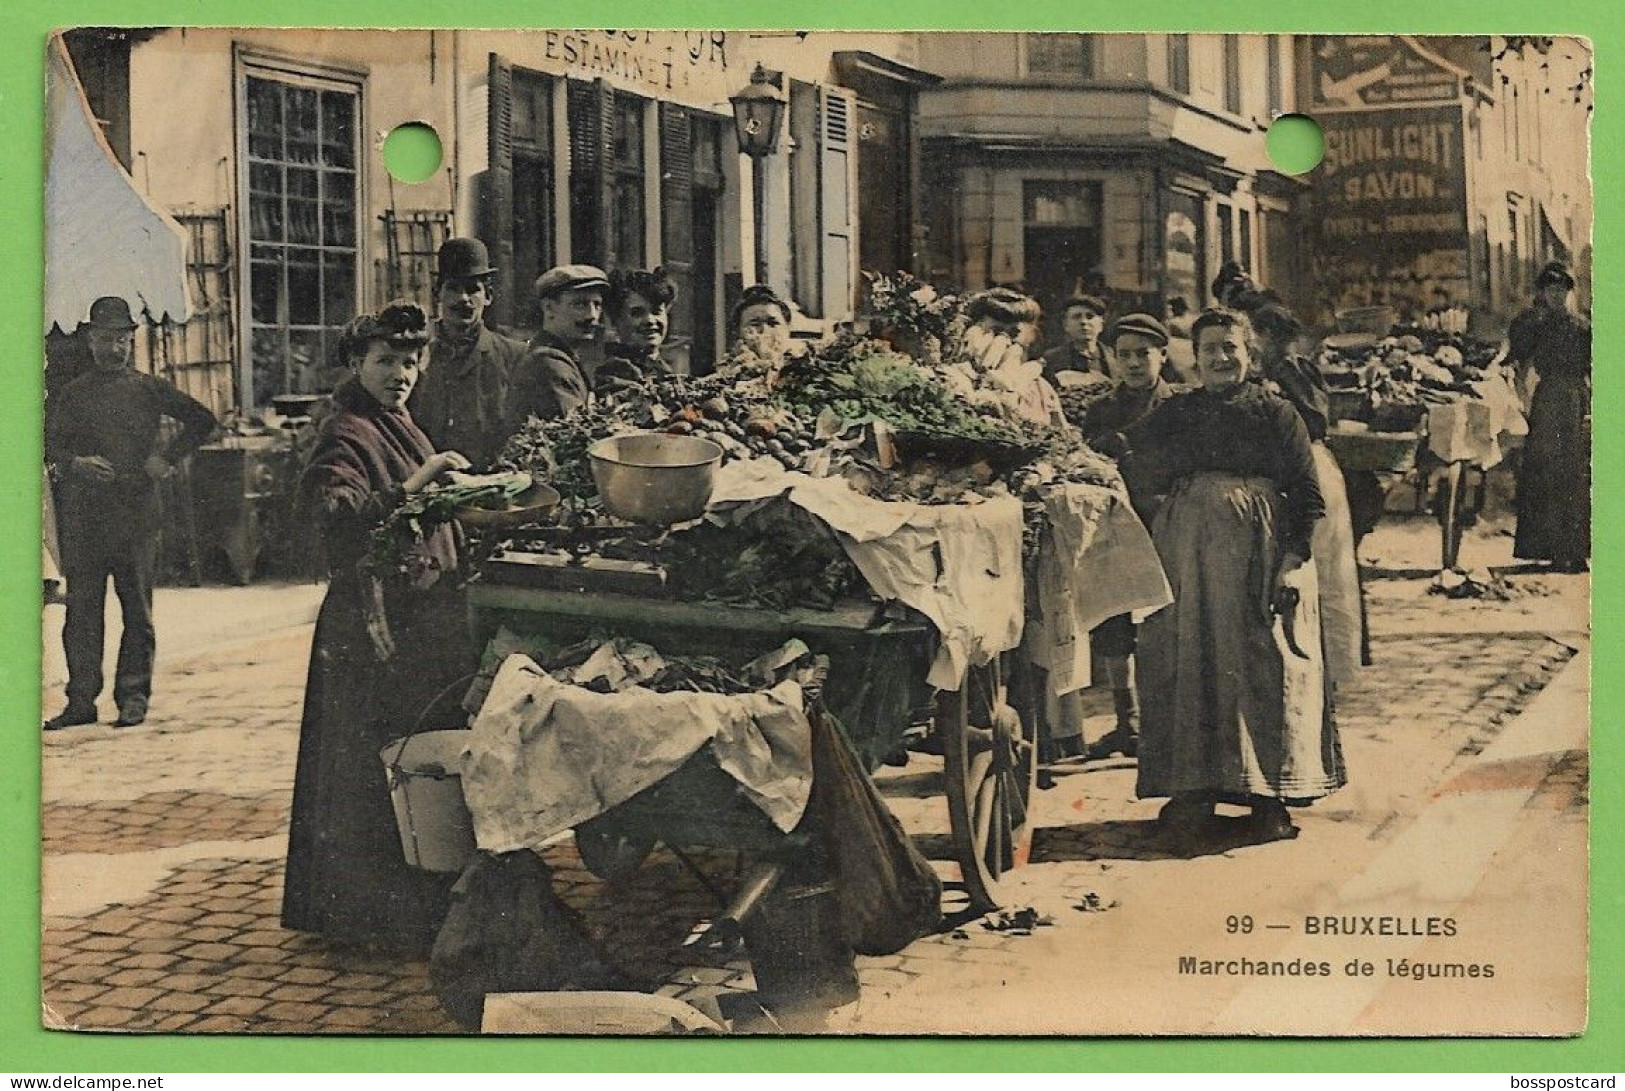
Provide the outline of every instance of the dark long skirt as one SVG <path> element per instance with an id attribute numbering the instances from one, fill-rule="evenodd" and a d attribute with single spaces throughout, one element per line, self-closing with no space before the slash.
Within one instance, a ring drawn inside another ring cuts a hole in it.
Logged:
<path id="1" fill-rule="evenodd" d="M 1543 375 L 1533 396 L 1529 417 L 1529 433 L 1517 479 L 1517 521 L 1514 554 L 1519 558 L 1579 566 L 1589 560 L 1591 521 L 1591 470 L 1590 381 L 1582 375 Z"/>
<path id="2" fill-rule="evenodd" d="M 287 928 L 320 933 L 331 940 L 417 952 L 427 952 L 449 906 L 449 889 L 456 876 L 423 872 L 405 864 L 380 751 L 389 741 L 414 732 L 456 725 L 459 694 L 441 703 L 442 714 L 418 726 L 428 704 L 472 669 L 461 594 L 435 591 L 391 596 L 387 606 L 396 653 L 391 662 L 378 663 L 365 630 L 359 581 L 339 578 L 331 584 L 316 625 L 303 711 L 284 886 L 282 922 Z"/>

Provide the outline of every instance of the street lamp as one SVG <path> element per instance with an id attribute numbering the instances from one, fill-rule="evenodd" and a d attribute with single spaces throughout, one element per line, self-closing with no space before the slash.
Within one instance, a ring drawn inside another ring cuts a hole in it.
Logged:
<path id="1" fill-rule="evenodd" d="M 775 152 L 786 104 L 785 96 L 780 88 L 782 73 L 768 71 L 758 62 L 746 87 L 730 98 L 735 120 L 739 150 L 751 158 L 753 166 L 753 199 L 756 283 L 765 283 L 767 279 L 767 264 L 764 231 L 763 159 Z"/>

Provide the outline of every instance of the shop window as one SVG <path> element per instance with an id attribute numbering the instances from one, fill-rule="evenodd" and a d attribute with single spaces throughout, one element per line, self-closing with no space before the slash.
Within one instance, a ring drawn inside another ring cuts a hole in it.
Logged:
<path id="1" fill-rule="evenodd" d="M 609 210 L 609 249 L 606 259 L 609 268 L 643 268 L 645 263 L 644 232 L 645 217 L 644 204 L 645 167 L 644 140 L 645 99 L 616 92 L 613 96 L 614 103 L 613 152 L 610 174 Z"/>
<path id="2" fill-rule="evenodd" d="M 1167 58 L 1170 88 L 1177 93 L 1188 94 L 1191 89 L 1190 34 L 1168 34 L 1167 39 Z"/>
<path id="3" fill-rule="evenodd" d="M 1206 293 L 1204 273 L 1206 261 L 1202 198 L 1197 195 L 1176 191 L 1169 195 L 1164 230 L 1164 266 L 1163 291 L 1166 301 L 1181 297 L 1191 312 L 1199 310 Z"/>
<path id="4" fill-rule="evenodd" d="M 1069 82 L 1080 82 L 1097 78 L 1095 35 L 1030 33 L 1024 36 L 1026 52 L 1026 73 L 1028 77 Z"/>
<path id="5" fill-rule="evenodd" d="M 1221 201 L 1217 206 L 1219 237 L 1219 259 L 1221 263 L 1236 258 L 1234 212 L 1232 206 Z"/>
<path id="6" fill-rule="evenodd" d="M 858 163 L 865 183 L 859 188 L 860 266 L 865 269 L 888 272 L 912 268 L 912 209 L 910 178 L 910 139 L 908 114 L 900 109 L 862 101 L 857 106 Z"/>
<path id="7" fill-rule="evenodd" d="M 1242 209 L 1238 211 L 1239 254 L 1238 259 L 1244 268 L 1252 268 L 1254 264 L 1253 259 L 1253 228 L 1252 213 L 1248 210 Z"/>
<path id="8" fill-rule="evenodd" d="M 1238 34 L 1222 35 L 1222 48 L 1224 99 L 1225 109 L 1232 114 L 1240 114 L 1242 107 L 1240 60 L 1240 43 Z"/>
<path id="9" fill-rule="evenodd" d="M 248 373 L 243 390 L 246 405 L 265 405 L 278 393 L 320 393 L 332 388 L 342 373 L 336 358 L 338 332 L 357 311 L 358 226 L 357 137 L 359 90 L 356 86 L 256 73 L 245 75 L 243 101 L 246 154 L 248 285 Z"/>

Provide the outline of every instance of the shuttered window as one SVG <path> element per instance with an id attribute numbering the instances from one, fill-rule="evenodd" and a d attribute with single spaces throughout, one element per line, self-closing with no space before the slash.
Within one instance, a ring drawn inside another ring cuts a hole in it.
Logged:
<path id="1" fill-rule="evenodd" d="M 638 268 L 644 264 L 645 188 L 644 123 L 645 98 L 613 90 L 602 80 L 591 83 L 570 82 L 568 94 L 568 112 L 571 155 L 571 260 L 612 268 Z"/>
<path id="2" fill-rule="evenodd" d="M 1234 114 L 1240 114 L 1242 107 L 1242 98 L 1240 64 L 1240 45 L 1239 36 L 1232 34 L 1222 35 L 1222 49 L 1224 96 L 1225 109 Z"/>
<path id="3" fill-rule="evenodd" d="M 856 203 L 854 193 L 855 160 L 853 143 L 856 106 L 851 92 L 841 88 L 821 87 L 819 149 L 820 185 L 821 317 L 836 320 L 847 319 L 852 315 L 856 275 Z"/>
<path id="4" fill-rule="evenodd" d="M 489 248 L 496 271 L 490 321 L 499 326 L 527 326 L 533 323 L 531 289 L 538 275 L 555 263 L 552 78 L 513 66 L 494 52 L 489 61 L 488 167 L 480 233 Z"/>
<path id="5" fill-rule="evenodd" d="M 660 143 L 661 263 L 679 290 L 670 317 L 669 341 L 674 358 L 686 354 L 691 371 L 698 374 L 708 371 L 717 354 L 716 306 L 716 262 L 718 198 L 722 188 L 721 154 L 722 120 L 672 103 L 659 104 Z"/>
<path id="6" fill-rule="evenodd" d="M 1187 95 L 1191 91 L 1190 34 L 1168 34 L 1167 39 L 1167 57 L 1170 90 Z"/>
<path id="7" fill-rule="evenodd" d="M 854 94 L 848 89 L 791 81 L 789 123 L 796 153 L 790 157 L 792 270 L 793 297 L 810 317 L 837 320 L 851 316 L 857 275 L 857 189 L 855 175 L 857 106 Z"/>

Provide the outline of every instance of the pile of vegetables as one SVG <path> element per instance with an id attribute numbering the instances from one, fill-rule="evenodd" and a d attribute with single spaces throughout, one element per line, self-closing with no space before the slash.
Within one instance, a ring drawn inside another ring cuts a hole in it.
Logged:
<path id="1" fill-rule="evenodd" d="M 724 513 L 679 531 L 625 536 L 626 552 L 613 536 L 617 523 L 600 510 L 587 454 L 593 442 L 638 429 L 710 438 L 723 449 L 724 462 L 764 458 L 811 476 L 842 476 L 858 493 L 886 500 L 936 504 L 1014 492 L 1024 499 L 1030 555 L 1044 532 L 1044 491 L 1067 481 L 1121 488 L 1116 468 L 1060 419 L 1038 424 L 1015 406 L 1035 365 L 1010 340 L 967 327 L 961 301 L 901 274 L 870 279 L 872 322 L 772 368 L 737 365 L 703 377 L 651 376 L 638 386 L 626 385 L 555 421 L 532 421 L 510 440 L 498 464 L 546 476 L 564 499 L 557 516 L 565 529 L 588 528 L 599 554 L 660 563 L 674 589 L 689 600 L 777 609 L 795 606 L 826 608 L 862 589 L 862 579 L 829 529 L 788 502 L 754 506 L 744 517 Z M 1105 382 L 1086 394 L 1095 398 L 1111 388 Z"/>
<path id="2" fill-rule="evenodd" d="M 1317 362 L 1331 390 L 1347 392 L 1342 398 L 1347 406 L 1340 415 L 1369 422 L 1375 430 L 1409 430 L 1425 414 L 1427 406 L 1474 394 L 1472 384 L 1483 379 L 1499 348 L 1496 344 L 1419 328 L 1406 332 L 1397 332 L 1370 345 L 1324 347 Z"/>
<path id="3" fill-rule="evenodd" d="M 510 471 L 483 475 L 455 474 L 447 481 L 431 485 L 417 493 L 406 497 L 370 534 L 368 551 L 363 561 L 363 569 L 375 575 L 402 575 L 413 580 L 422 575 L 421 566 L 426 563 L 417 547 L 432 528 L 451 522 L 462 509 L 477 507 L 500 509 L 532 486 L 533 478 L 529 472 Z"/>
<path id="4" fill-rule="evenodd" d="M 866 352 L 849 354 L 843 359 L 815 358 L 786 366 L 775 394 L 780 402 L 801 417 L 820 420 L 826 433 L 874 420 L 882 421 L 895 431 L 928 436 L 974 440 L 1019 446 L 1024 438 L 993 414 L 980 411 L 958 395 L 935 373 L 875 342 L 862 345 Z"/>

